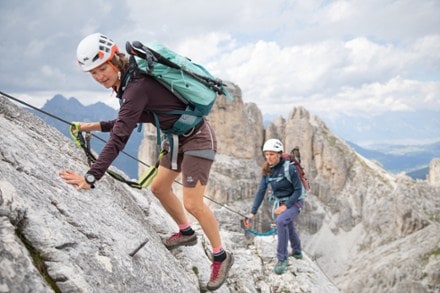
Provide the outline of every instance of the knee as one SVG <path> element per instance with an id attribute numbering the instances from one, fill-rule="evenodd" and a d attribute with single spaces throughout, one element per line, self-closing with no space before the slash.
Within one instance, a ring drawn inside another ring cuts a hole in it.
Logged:
<path id="1" fill-rule="evenodd" d="M 277 226 L 281 227 L 282 226 L 286 226 L 291 222 L 288 218 L 280 216 L 279 215 L 276 219 L 276 222 Z"/>
<path id="2" fill-rule="evenodd" d="M 153 182 L 150 186 L 150 191 L 158 198 L 159 198 L 164 194 L 166 193 L 166 189 L 162 186 L 160 184 L 156 184 Z"/>
<path id="3" fill-rule="evenodd" d="M 192 215 L 197 218 L 198 218 L 203 215 L 204 210 L 204 206 L 200 204 L 196 204 L 192 202 L 184 202 L 184 206 L 187 211 Z"/>
<path id="4" fill-rule="evenodd" d="M 279 227 L 283 225 L 284 225 L 284 221 L 280 218 L 282 217 L 277 217 L 276 220 L 276 225 Z"/>

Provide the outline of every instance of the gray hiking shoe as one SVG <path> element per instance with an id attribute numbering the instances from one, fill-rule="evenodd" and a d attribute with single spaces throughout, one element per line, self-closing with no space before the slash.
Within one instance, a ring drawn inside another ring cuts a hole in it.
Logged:
<path id="1" fill-rule="evenodd" d="M 212 291 L 217 289 L 222 286 L 222 285 L 225 281 L 228 275 L 229 271 L 232 266 L 234 262 L 234 258 L 232 253 L 226 252 L 226 257 L 224 261 L 222 262 L 214 261 L 211 266 L 212 269 L 210 279 L 208 283 L 207 284 L 207 289 Z"/>
<path id="2" fill-rule="evenodd" d="M 184 235 L 180 232 L 178 232 L 173 234 L 169 237 L 162 240 L 163 243 L 169 251 L 177 247 L 182 246 L 192 246 L 197 244 L 197 237 L 196 233 L 195 233 L 191 235 Z"/>

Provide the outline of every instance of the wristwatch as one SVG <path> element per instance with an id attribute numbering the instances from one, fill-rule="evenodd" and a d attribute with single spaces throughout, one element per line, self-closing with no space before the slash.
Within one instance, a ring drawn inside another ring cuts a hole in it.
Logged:
<path id="1" fill-rule="evenodd" d="M 95 175 L 89 174 L 87 173 L 84 178 L 85 178 L 85 180 L 90 186 L 91 184 L 91 188 L 95 188 L 95 185 L 94 185 L 96 181 L 95 177 L 93 176 Z"/>

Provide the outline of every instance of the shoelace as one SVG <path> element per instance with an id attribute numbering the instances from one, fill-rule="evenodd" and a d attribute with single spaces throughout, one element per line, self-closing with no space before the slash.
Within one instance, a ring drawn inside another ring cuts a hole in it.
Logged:
<path id="1" fill-rule="evenodd" d="M 176 232 L 178 233 L 174 233 L 168 238 L 168 242 L 176 240 L 180 238 L 182 234 L 180 233 L 182 232 Z"/>
<path id="2" fill-rule="evenodd" d="M 214 261 L 212 264 L 212 269 L 211 276 L 210 280 L 213 281 L 215 281 L 217 278 L 218 277 L 222 262 L 218 261 Z"/>

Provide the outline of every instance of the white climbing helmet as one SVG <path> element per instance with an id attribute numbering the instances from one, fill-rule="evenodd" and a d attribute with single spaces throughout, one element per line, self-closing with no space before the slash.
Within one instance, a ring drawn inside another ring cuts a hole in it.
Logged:
<path id="1" fill-rule="evenodd" d="M 99 66 L 112 59 L 115 53 L 119 52 L 117 45 L 110 39 L 104 35 L 100 33 L 94 33 L 84 38 L 79 44 L 77 48 L 77 59 L 83 71 L 89 71 Z"/>
<path id="2" fill-rule="evenodd" d="M 263 148 L 263 152 L 266 151 L 283 152 L 284 150 L 283 145 L 281 141 L 277 139 L 268 139 L 264 144 Z"/>

